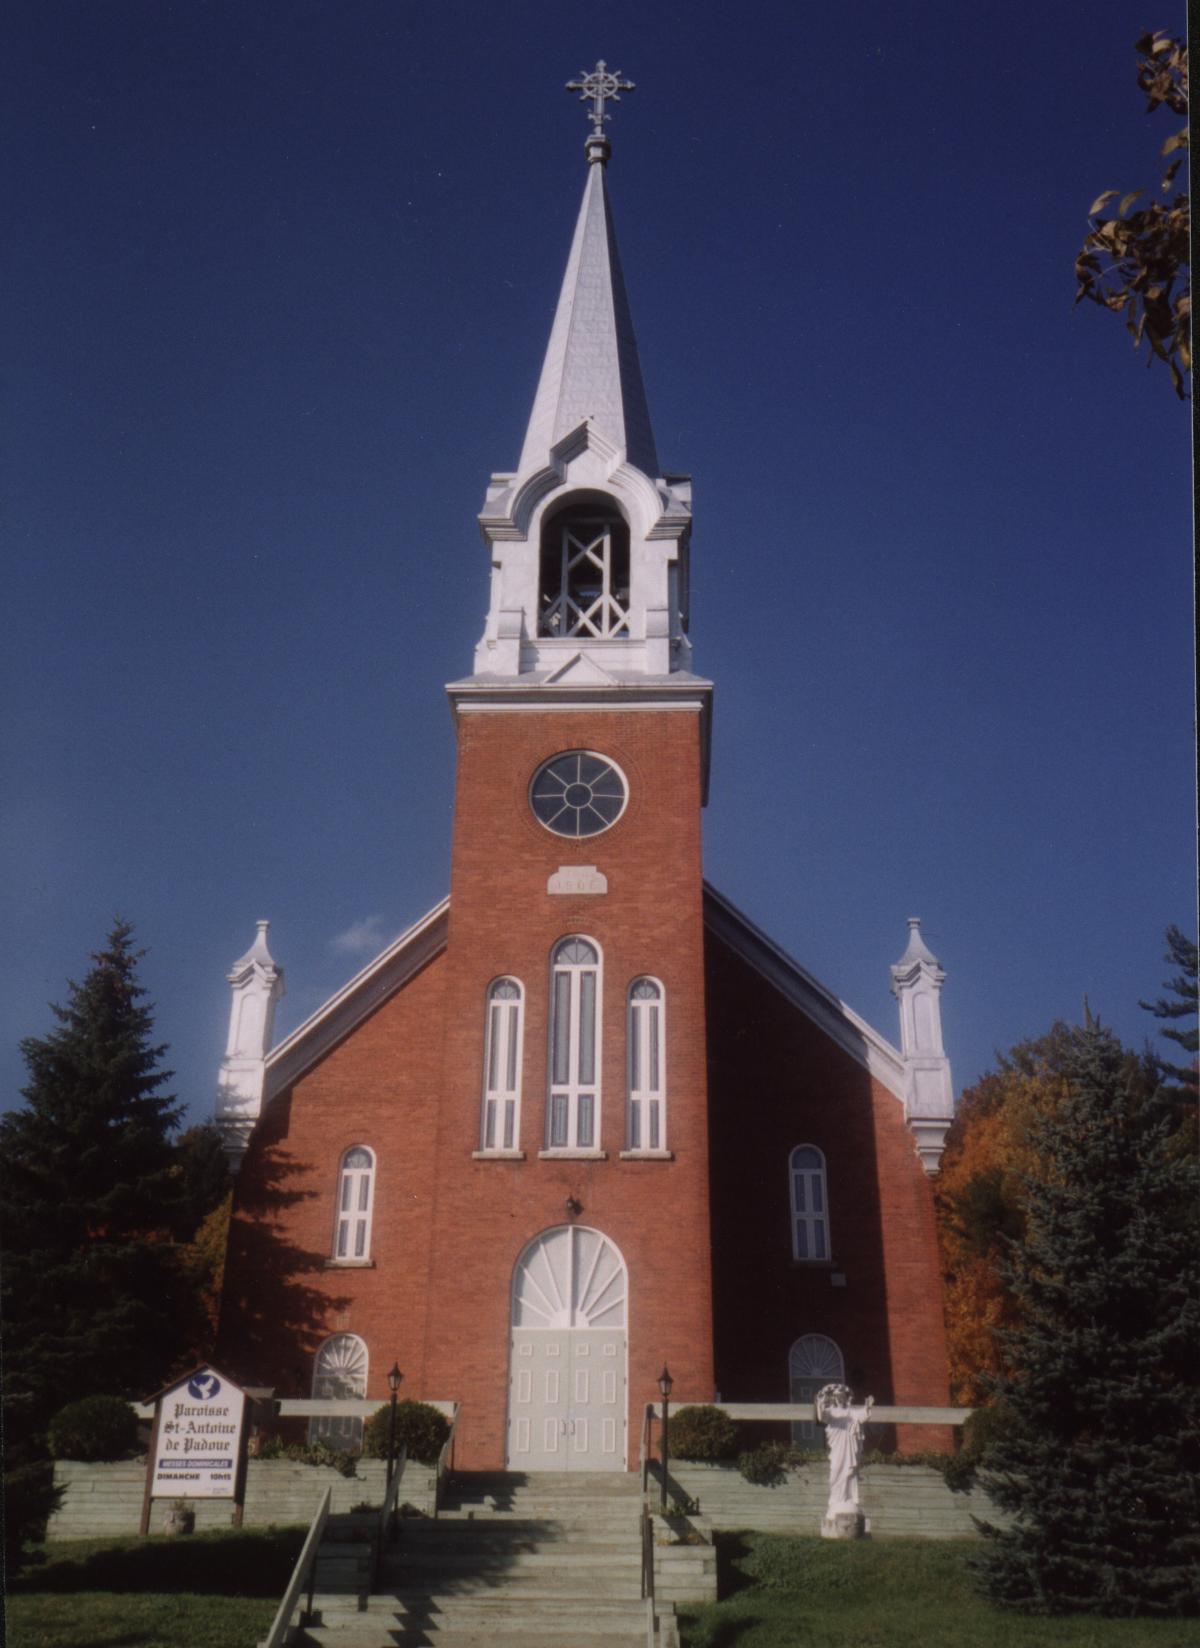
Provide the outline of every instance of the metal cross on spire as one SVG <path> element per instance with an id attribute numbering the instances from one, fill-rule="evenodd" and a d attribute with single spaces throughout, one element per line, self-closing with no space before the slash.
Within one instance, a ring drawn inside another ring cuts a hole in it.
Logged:
<path id="1" fill-rule="evenodd" d="M 603 126 L 611 117 L 604 109 L 606 101 L 620 101 L 620 92 L 636 89 L 634 83 L 621 78 L 621 71 L 610 71 L 603 59 L 598 61 L 593 71 L 581 71 L 578 79 L 567 83 L 566 90 L 579 93 L 580 100 L 591 103 L 590 118 L 592 122 L 592 129 L 587 142 L 590 158 L 607 158 L 608 145 Z M 592 153 L 592 144 L 604 145 L 602 152 Z"/>

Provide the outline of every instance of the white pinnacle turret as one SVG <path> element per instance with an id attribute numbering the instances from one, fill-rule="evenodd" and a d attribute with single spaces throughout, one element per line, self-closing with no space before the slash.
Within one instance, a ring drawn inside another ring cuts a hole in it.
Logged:
<path id="1" fill-rule="evenodd" d="M 936 1172 L 955 1109 L 949 1061 L 943 1047 L 940 1013 L 940 992 L 947 976 L 921 936 L 919 918 L 909 918 L 909 940 L 902 958 L 891 968 L 892 990 L 900 1006 L 901 1049 L 908 1072 L 906 1118 L 916 1137 L 918 1153 L 928 1173 Z"/>
<path id="2" fill-rule="evenodd" d="M 236 961 L 227 977 L 232 993 L 228 1040 L 219 1075 L 215 1120 L 224 1137 L 224 1147 L 234 1170 L 238 1167 L 261 1108 L 265 1075 L 265 1060 L 272 1043 L 276 1005 L 284 994 L 283 972 L 272 959 L 267 945 L 268 921 L 259 920 L 253 945 Z"/>

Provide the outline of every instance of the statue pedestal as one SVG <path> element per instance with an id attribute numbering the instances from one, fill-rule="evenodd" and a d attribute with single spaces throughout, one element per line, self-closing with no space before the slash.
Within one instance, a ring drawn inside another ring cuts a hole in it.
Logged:
<path id="1" fill-rule="evenodd" d="M 856 1539 L 863 1536 L 866 1531 L 866 1520 L 859 1510 L 851 1508 L 827 1514 L 821 1522 L 821 1538 L 845 1540 Z"/>

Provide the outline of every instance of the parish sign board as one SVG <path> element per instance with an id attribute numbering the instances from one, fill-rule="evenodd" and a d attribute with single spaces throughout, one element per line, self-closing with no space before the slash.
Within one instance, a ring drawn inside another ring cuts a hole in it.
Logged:
<path id="1" fill-rule="evenodd" d="M 245 1459 L 244 1436 L 248 1393 L 213 1367 L 203 1365 L 154 1397 L 155 1415 L 148 1463 L 142 1532 L 147 1532 L 150 1503 L 155 1499 L 226 1498 L 240 1502 Z"/>

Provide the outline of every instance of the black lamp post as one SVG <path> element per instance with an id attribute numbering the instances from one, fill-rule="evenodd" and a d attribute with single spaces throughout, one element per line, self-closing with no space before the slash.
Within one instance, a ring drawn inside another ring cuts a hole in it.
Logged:
<path id="1" fill-rule="evenodd" d="M 390 1416 L 386 1479 L 386 1486 L 390 1488 L 395 1466 L 395 1454 L 398 1392 L 403 1376 L 396 1361 L 388 1375 L 390 1395 Z"/>
<path id="2" fill-rule="evenodd" d="M 662 1398 L 662 1433 L 660 1453 L 661 1457 L 661 1511 L 664 1516 L 667 1510 L 667 1485 L 669 1454 L 668 1435 L 669 1413 L 669 1398 L 673 1385 L 673 1381 L 665 1364 L 657 1382 Z"/>

